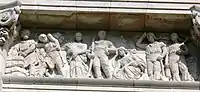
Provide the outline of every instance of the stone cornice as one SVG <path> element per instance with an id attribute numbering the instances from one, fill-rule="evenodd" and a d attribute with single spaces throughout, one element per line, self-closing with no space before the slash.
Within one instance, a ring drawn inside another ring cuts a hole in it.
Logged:
<path id="1" fill-rule="evenodd" d="M 37 0 L 33 1 L 25 0 L 21 0 L 23 4 L 22 9 L 23 10 L 30 10 L 30 9 L 34 11 L 87 11 L 106 12 L 122 12 L 127 13 L 125 12 L 140 13 L 158 13 L 177 14 L 190 14 L 189 8 L 194 5 L 195 5 L 199 6 L 200 4 L 198 1 L 192 0 L 193 1 L 188 0 L 184 0 L 180 1 L 181 0 L 176 1 L 172 0 L 134 0 L 127 0 L 130 2 L 125 2 L 125 0 L 121 0 L 105 1 L 86 1 L 76 0 L 68 1 L 50 0 L 51 1 L 43 0 Z M 5 3 L 13 0 L 3 0 L 5 1 L 0 1 L 0 3 Z"/>
<path id="2" fill-rule="evenodd" d="M 200 88 L 200 82 L 186 82 L 180 81 L 182 82 L 168 81 L 161 81 L 133 80 L 122 80 L 94 79 L 81 79 L 63 78 L 42 78 L 24 77 L 17 77 L 13 76 L 13 77 L 8 76 L 4 76 L 3 79 L 4 86 L 4 90 L 13 89 L 22 89 L 37 90 L 37 87 L 40 87 L 40 91 L 42 89 L 44 90 L 51 89 L 64 90 L 78 90 L 99 91 L 118 91 L 120 90 L 116 90 L 120 88 L 128 91 L 128 90 L 132 89 L 139 90 L 138 88 L 140 88 L 148 90 L 152 89 L 157 90 L 155 89 L 161 90 L 168 89 L 168 91 L 172 89 L 175 91 L 178 90 L 188 90 L 188 92 L 190 92 L 190 90 L 194 90 L 191 92 L 197 92 Z M 84 89 L 83 87 L 92 87 L 89 89 Z M 105 87 L 102 89 L 98 89 L 98 90 L 96 89 L 101 87 Z M 49 86 L 49 88 L 46 88 L 46 86 Z M 62 88 L 61 88 L 57 86 L 62 86 Z M 71 89 L 69 87 L 75 87 Z M 111 86 L 112 90 L 107 88 L 110 88 Z"/>

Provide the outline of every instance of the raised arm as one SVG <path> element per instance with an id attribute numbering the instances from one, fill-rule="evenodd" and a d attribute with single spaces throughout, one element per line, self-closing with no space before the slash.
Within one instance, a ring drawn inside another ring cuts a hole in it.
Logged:
<path id="1" fill-rule="evenodd" d="M 50 34 L 47 34 L 48 39 L 52 42 L 53 42 L 58 46 L 59 46 L 60 49 L 60 44 L 58 40 L 49 33 Z"/>
<path id="2" fill-rule="evenodd" d="M 59 43 L 59 42 L 56 38 L 52 36 L 53 35 L 49 33 L 47 36 L 51 42 Z"/>
<path id="3" fill-rule="evenodd" d="M 146 36 L 146 32 L 137 40 L 136 45 L 136 46 L 142 49 L 146 49 L 146 46 L 149 44 L 142 44 L 142 42 Z"/>

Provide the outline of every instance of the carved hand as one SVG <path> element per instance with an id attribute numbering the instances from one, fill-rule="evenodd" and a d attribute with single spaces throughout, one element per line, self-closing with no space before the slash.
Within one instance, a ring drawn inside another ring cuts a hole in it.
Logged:
<path id="1" fill-rule="evenodd" d="M 176 50 L 176 54 L 181 55 L 181 50 L 178 50 L 177 52 Z"/>
<path id="2" fill-rule="evenodd" d="M 72 57 L 75 58 L 78 56 L 78 53 L 73 53 Z"/>
<path id="3" fill-rule="evenodd" d="M 105 53 L 106 55 L 110 55 L 109 50 L 108 52 L 108 48 L 105 48 Z"/>
<path id="4" fill-rule="evenodd" d="M 25 52 L 21 52 L 20 54 L 19 52 L 20 56 L 26 57 L 26 53 Z"/>
<path id="5" fill-rule="evenodd" d="M 145 38 L 146 36 L 146 32 L 144 32 L 144 35 L 143 33 L 142 38 Z"/>
<path id="6" fill-rule="evenodd" d="M 95 55 L 93 54 L 89 54 L 88 57 L 90 59 L 94 59 Z"/>
<path id="7" fill-rule="evenodd" d="M 163 57 L 162 56 L 158 56 L 157 59 L 159 61 L 163 59 Z"/>

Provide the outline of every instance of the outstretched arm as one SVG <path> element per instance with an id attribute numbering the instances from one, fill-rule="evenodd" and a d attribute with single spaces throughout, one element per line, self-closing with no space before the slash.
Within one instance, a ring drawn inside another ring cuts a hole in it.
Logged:
<path id="1" fill-rule="evenodd" d="M 142 42 L 146 36 L 146 31 L 138 40 L 136 43 L 136 46 L 142 49 L 146 49 L 146 46 L 149 44 L 142 44 Z"/>

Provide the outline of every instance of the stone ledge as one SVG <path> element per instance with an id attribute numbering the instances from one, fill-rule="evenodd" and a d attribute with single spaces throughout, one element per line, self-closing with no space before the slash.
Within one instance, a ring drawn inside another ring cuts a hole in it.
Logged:
<path id="1" fill-rule="evenodd" d="M 195 89 L 195 90 L 199 89 L 200 85 L 200 82 L 193 82 L 179 81 L 181 82 L 175 81 L 161 81 L 143 80 L 123 80 L 105 79 L 92 79 L 74 78 L 45 78 L 27 77 L 5 76 L 3 78 L 3 84 L 21 84 L 32 85 L 30 84 L 39 85 L 68 85 L 85 86 L 85 85 L 92 86 L 97 86 L 114 87 L 126 87 L 143 88 L 161 88 L 178 89 Z"/>
<path id="2" fill-rule="evenodd" d="M 82 91 L 89 92 L 100 91 L 119 92 L 136 92 L 140 91 L 145 92 L 153 92 L 158 91 L 167 92 L 171 91 L 176 92 L 199 92 L 200 82 L 176 82 L 170 81 L 172 82 L 166 81 L 157 81 L 137 80 L 118 80 L 98 79 L 82 79 L 62 78 L 43 78 L 23 77 L 18 77 L 4 76 L 3 79 L 3 92 L 39 92 L 62 92 L 79 91 L 84 92 Z"/>
<path id="3" fill-rule="evenodd" d="M 22 0 L 23 7 L 22 10 L 27 10 L 31 9 L 26 7 L 34 7 L 33 10 L 38 11 L 47 11 L 51 10 L 58 11 L 70 11 L 71 6 L 72 7 L 74 8 L 73 11 L 88 11 L 88 12 L 92 11 L 96 11 L 100 10 L 106 12 L 125 12 L 134 11 L 134 9 L 144 9 L 142 10 L 137 12 L 136 10 L 135 13 L 172 13 L 176 14 L 175 10 L 176 11 L 179 11 L 176 13 L 181 14 L 190 14 L 189 8 L 194 5 L 200 6 L 200 3 L 198 2 L 192 2 L 192 3 L 188 1 L 189 2 L 182 3 L 174 2 L 170 2 L 170 1 L 166 3 L 166 0 L 164 1 L 160 0 L 152 0 L 148 1 L 142 0 L 136 0 L 129 2 L 123 2 L 117 1 L 117 2 L 99 1 L 79 1 L 81 0 L 73 1 L 64 1 L 52 0 L 54 1 L 38 0 L 32 1 Z M 0 1 L 0 4 L 6 3 L 10 1 L 8 0 L 9 1 Z M 166 12 L 168 11 L 173 11 L 171 12 Z M 105 11 L 103 10 L 108 9 Z M 68 7 L 69 9 L 69 10 L 67 9 Z M 123 11 L 120 11 L 121 9 Z M 119 11 L 117 11 L 118 9 Z M 11 1 L 13 0 L 10 0 Z M 63 8 L 65 9 L 62 9 Z M 90 9 L 87 9 L 88 8 Z M 96 9 L 97 8 L 99 9 Z M 158 12 L 159 11 L 161 12 Z"/>

